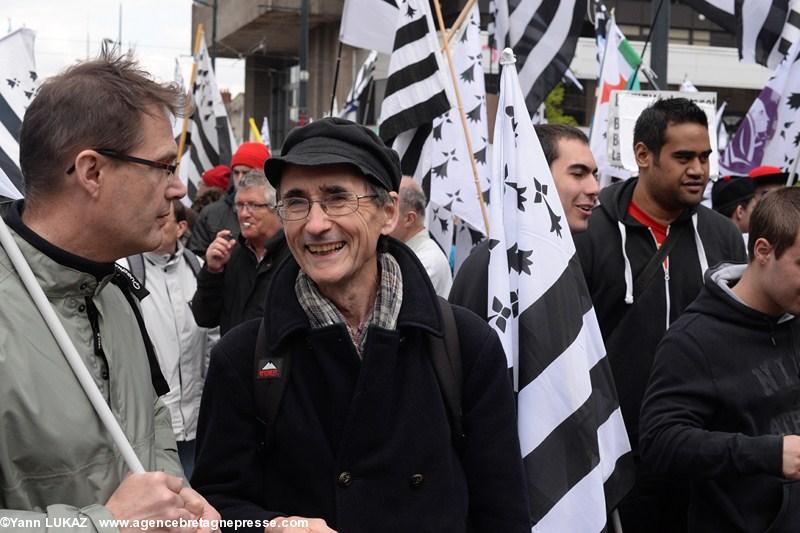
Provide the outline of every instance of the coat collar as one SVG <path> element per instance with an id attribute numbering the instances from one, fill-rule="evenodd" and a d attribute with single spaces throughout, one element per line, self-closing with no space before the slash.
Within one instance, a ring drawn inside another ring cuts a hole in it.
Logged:
<path id="1" fill-rule="evenodd" d="M 388 245 L 388 251 L 398 263 L 403 277 L 403 301 L 397 323 L 397 328 L 415 328 L 424 330 L 438 336 L 442 335 L 442 319 L 437 296 L 426 272 L 412 251 L 405 245 L 390 237 L 383 237 Z M 267 293 L 264 320 L 266 327 L 268 345 L 277 346 L 289 335 L 298 331 L 310 329 L 309 322 L 295 295 L 294 288 L 299 266 L 292 255 L 277 268 Z"/>

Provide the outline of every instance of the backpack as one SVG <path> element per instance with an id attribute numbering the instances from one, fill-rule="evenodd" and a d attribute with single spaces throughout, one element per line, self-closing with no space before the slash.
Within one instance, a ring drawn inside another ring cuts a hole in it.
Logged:
<path id="1" fill-rule="evenodd" d="M 457 451 L 461 452 L 465 438 L 463 426 L 462 399 L 462 366 L 459 340 L 454 315 L 450 304 L 443 298 L 437 296 L 443 317 L 444 329 L 443 339 L 428 333 L 428 349 L 447 412 L 453 443 Z M 259 327 L 254 354 L 254 393 L 256 408 L 256 419 L 265 427 L 261 444 L 264 450 L 270 447 L 275 431 L 274 427 L 285 387 L 288 381 L 292 365 L 292 354 L 290 350 L 267 357 L 266 333 L 263 320 Z"/>
<path id="2" fill-rule="evenodd" d="M 146 280 L 144 258 L 142 253 L 126 257 L 131 272 L 136 279 L 140 282 L 142 286 L 146 287 Z M 201 269 L 200 263 L 196 255 L 187 248 L 183 248 L 183 255 L 184 259 L 189 265 L 195 277 L 196 277 Z"/>

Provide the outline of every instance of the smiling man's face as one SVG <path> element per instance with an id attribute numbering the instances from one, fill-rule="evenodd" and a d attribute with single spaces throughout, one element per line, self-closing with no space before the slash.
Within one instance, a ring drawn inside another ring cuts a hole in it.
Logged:
<path id="1" fill-rule="evenodd" d="M 596 202 L 599 191 L 599 186 L 596 175 L 597 167 L 592 152 L 587 144 L 578 139 L 562 138 L 557 141 L 557 157 L 550 166 L 570 230 L 573 234 L 584 231 L 588 228 L 588 219 Z"/>

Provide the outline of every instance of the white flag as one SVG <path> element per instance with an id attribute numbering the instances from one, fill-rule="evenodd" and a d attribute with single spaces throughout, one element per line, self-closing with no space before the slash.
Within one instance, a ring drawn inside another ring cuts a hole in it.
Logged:
<path id="1" fill-rule="evenodd" d="M 763 165 L 769 165 L 787 169 L 791 167 L 800 146 L 800 122 L 797 117 L 800 110 L 800 63 L 798 55 L 800 51 L 800 40 L 791 47 L 788 55 L 778 67 L 741 122 L 735 134 L 731 137 L 720 162 L 721 171 L 726 174 L 745 175 L 753 168 Z"/>
<path id="2" fill-rule="evenodd" d="M 369 50 L 376 50 L 382 53 L 391 54 L 393 50 L 398 10 L 394 0 L 345 0 L 340 26 L 340 41 L 348 45 Z"/>
<path id="3" fill-rule="evenodd" d="M 0 195 L 15 199 L 22 198 L 23 182 L 19 164 L 19 137 L 21 124 L 25 111 L 36 93 L 39 82 L 36 71 L 34 54 L 35 32 L 25 27 L 0 38 L 0 73 L 2 77 L 0 84 Z"/>
<path id="4" fill-rule="evenodd" d="M 530 493 L 529 502 L 535 532 L 604 531 L 608 508 L 615 506 L 632 482 L 630 447 L 616 396 L 616 390 L 598 324 L 553 178 L 528 114 L 510 48 L 503 55 L 497 119 L 495 123 L 490 212 L 488 320 L 502 340 L 518 393 L 518 430 Z"/>

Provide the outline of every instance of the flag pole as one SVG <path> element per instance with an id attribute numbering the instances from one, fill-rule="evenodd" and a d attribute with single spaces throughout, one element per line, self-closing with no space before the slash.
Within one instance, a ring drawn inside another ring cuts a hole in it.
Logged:
<path id="1" fill-rule="evenodd" d="M 462 103 L 461 96 L 453 63 L 449 45 L 447 38 L 445 38 L 443 47 L 446 55 L 450 74 L 457 102 L 457 109 L 460 117 L 463 130 L 468 151 L 468 155 L 471 165 L 475 187 L 484 223 L 487 237 L 489 234 L 489 222 L 485 204 L 484 202 L 470 135 Z M 447 36 L 441 9 L 440 0 L 434 0 L 433 4 L 435 8 L 438 22 L 442 36 Z"/>
<path id="2" fill-rule="evenodd" d="M 0 216 L 0 242 L 45 322 L 51 332 L 92 405 L 132 473 L 144 473 L 143 466 L 98 387 L 49 301 L 4 221 Z"/>
<path id="3" fill-rule="evenodd" d="M 478 0 L 468 0 L 464 7 L 450 29 L 446 33 L 445 41 L 449 43 L 449 42 L 459 30 L 464 21 L 468 15 L 470 11 L 477 1 Z"/>
<path id="4" fill-rule="evenodd" d="M 184 107 L 184 114 L 182 128 L 178 148 L 178 153 L 176 163 L 176 169 L 175 174 L 179 176 L 179 168 L 185 146 L 190 117 L 191 113 L 189 112 L 191 108 L 192 99 L 188 99 Z M 196 81 L 197 71 L 197 66 L 196 57 L 199 52 L 203 35 L 203 26 L 200 22 L 197 27 L 193 55 L 193 63 L 189 82 L 190 94 L 194 94 L 194 86 Z"/>
<path id="5" fill-rule="evenodd" d="M 335 97 L 337 88 L 340 69 L 343 42 L 339 41 L 337 57 L 334 77 L 330 108 L 330 116 L 333 116 Z"/>

